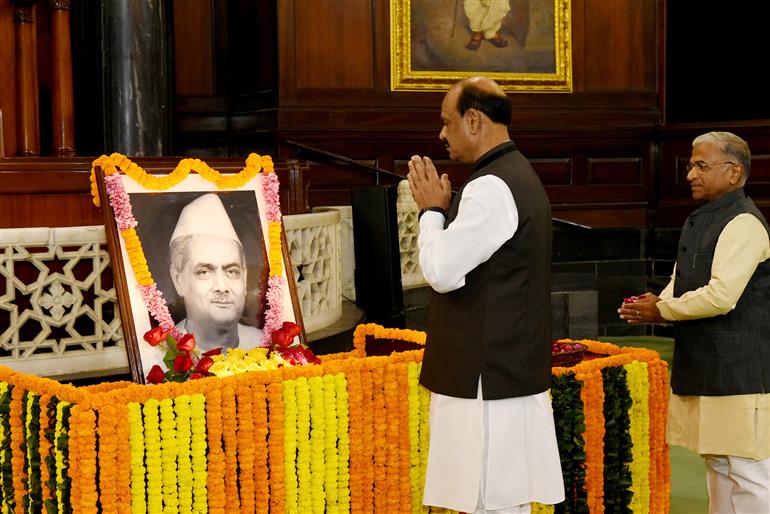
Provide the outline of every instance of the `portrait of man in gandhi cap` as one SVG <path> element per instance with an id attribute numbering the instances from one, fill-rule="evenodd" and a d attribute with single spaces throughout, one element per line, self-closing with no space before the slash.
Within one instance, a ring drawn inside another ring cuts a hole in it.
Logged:
<path id="1" fill-rule="evenodd" d="M 198 348 L 203 352 L 216 348 L 253 348 L 261 345 L 268 267 L 254 192 L 231 191 L 227 192 L 189 192 L 130 195 L 138 221 L 137 232 L 145 247 L 149 268 L 165 299 L 177 328 L 184 333 L 194 334 Z M 152 355 L 148 348 L 145 355 Z"/>
<path id="2" fill-rule="evenodd" d="M 205 351 L 217 347 L 232 348 L 244 346 L 253 347 L 261 343 L 261 330 L 239 322 L 245 307 L 248 274 L 243 246 L 219 197 L 215 194 L 211 193 L 198 197 L 183 208 L 169 242 L 170 274 L 176 292 L 184 302 L 186 317 L 176 324 L 183 333 L 193 333 L 201 350 Z"/>

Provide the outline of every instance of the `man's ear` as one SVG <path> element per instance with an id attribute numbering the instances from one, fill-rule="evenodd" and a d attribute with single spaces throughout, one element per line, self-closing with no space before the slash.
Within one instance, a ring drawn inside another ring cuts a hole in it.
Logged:
<path id="1" fill-rule="evenodd" d="M 737 164 L 732 166 L 730 174 L 730 184 L 738 184 L 744 181 L 744 168 L 742 164 Z"/>
<path id="2" fill-rule="evenodd" d="M 479 111 L 473 108 L 471 108 L 466 111 L 464 116 L 468 125 L 471 134 L 477 134 L 481 127 L 481 115 Z"/>
<path id="3" fill-rule="evenodd" d="M 179 272 L 173 264 L 169 268 L 171 278 L 177 293 L 180 297 L 184 297 L 184 288 L 179 277 Z"/>

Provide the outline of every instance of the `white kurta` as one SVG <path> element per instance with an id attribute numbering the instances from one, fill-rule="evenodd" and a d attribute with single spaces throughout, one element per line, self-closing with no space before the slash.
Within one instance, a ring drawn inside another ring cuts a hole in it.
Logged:
<path id="1" fill-rule="evenodd" d="M 517 506 L 535 501 L 548 504 L 564 501 L 564 490 L 550 399 L 547 392 L 529 396 L 483 402 L 480 383 L 477 399 L 462 399 L 432 393 L 430 412 L 430 446 L 423 503 L 465 512 L 480 512 L 495 510 L 502 512 L 520 512 Z M 436 291 L 444 293 L 464 286 L 466 274 L 491 257 L 515 232 L 518 226 L 518 212 L 511 191 L 500 178 L 489 175 L 474 180 L 465 187 L 457 216 L 447 229 L 443 229 L 444 217 L 439 213 L 428 211 L 421 216 L 419 237 L 420 263 L 426 279 Z"/>

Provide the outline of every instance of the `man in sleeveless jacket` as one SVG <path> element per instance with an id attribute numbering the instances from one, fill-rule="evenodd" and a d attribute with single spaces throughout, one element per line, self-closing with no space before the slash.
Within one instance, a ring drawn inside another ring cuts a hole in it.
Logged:
<path id="1" fill-rule="evenodd" d="M 710 132 L 694 138 L 687 176 L 694 198 L 705 203 L 689 215 L 682 228 L 674 272 L 668 285 L 657 297 L 649 292 L 619 308 L 620 316 L 630 323 L 673 323 L 675 340 L 667 432 L 667 442 L 691 449 L 705 458 L 710 513 L 770 513 L 770 301 L 770 231 L 766 219 L 744 191 L 751 160 L 748 144 L 736 135 L 726 132 Z"/>
<path id="2" fill-rule="evenodd" d="M 441 111 L 443 127 L 439 135 L 452 159 L 473 165 L 473 173 L 452 200 L 448 175 L 439 176 L 430 158 L 413 156 L 409 163 L 409 185 L 421 212 L 419 237 L 420 265 L 431 288 L 427 340 L 419 382 L 431 391 L 430 417 L 430 446 L 423 503 L 465 512 L 528 513 L 530 501 L 553 505 L 564 500 L 564 489 L 548 390 L 551 382 L 550 313 L 551 212 L 548 198 L 535 172 L 508 136 L 512 105 L 500 87 L 487 77 L 475 77 L 458 82 L 445 96 Z"/>

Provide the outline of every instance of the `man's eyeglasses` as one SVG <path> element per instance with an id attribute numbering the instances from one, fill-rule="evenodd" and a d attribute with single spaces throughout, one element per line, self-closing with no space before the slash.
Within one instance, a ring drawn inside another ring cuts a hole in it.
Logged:
<path id="1" fill-rule="evenodd" d="M 707 173 L 712 167 L 727 164 L 735 165 L 736 163 L 729 161 L 725 161 L 714 163 L 709 164 L 702 161 L 698 161 L 694 162 L 688 162 L 685 168 L 688 173 L 695 168 L 699 174 Z"/>

